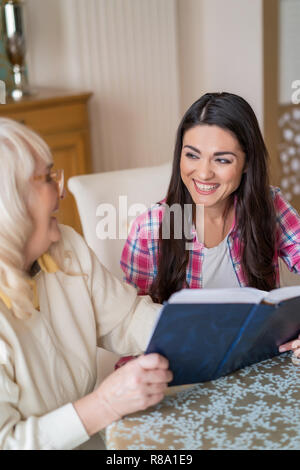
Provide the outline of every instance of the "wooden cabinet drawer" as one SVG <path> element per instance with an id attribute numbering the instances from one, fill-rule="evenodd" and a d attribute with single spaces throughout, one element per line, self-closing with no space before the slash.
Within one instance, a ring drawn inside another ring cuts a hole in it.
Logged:
<path id="1" fill-rule="evenodd" d="M 64 199 L 60 203 L 60 207 L 58 217 L 59 222 L 64 224 L 73 226 L 77 232 L 82 233 L 81 225 L 79 215 L 78 215 L 76 203 L 71 193 L 68 192 L 67 187 L 67 182 L 70 177 L 74 175 L 84 174 L 89 172 L 89 163 L 87 160 L 86 156 L 89 152 L 89 137 L 87 131 L 82 131 L 80 132 L 70 132 L 46 136 L 45 140 L 48 144 L 52 152 L 54 163 L 54 169 L 63 168 L 65 175 L 65 184 L 66 194 Z"/>
<path id="2" fill-rule="evenodd" d="M 88 121 L 86 109 L 86 105 L 83 103 L 73 103 L 71 104 L 59 105 L 35 108 L 24 111 L 6 111 L 1 108 L 1 114 L 23 123 L 32 128 L 42 135 L 50 134 L 77 129 L 88 128 Z"/>

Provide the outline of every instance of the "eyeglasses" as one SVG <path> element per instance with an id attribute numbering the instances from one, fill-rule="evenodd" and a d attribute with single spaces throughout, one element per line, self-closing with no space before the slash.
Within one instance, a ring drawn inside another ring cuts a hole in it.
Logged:
<path id="1" fill-rule="evenodd" d="M 42 175 L 36 175 L 32 178 L 35 180 L 40 180 L 46 182 L 50 182 L 54 181 L 56 184 L 59 199 L 60 198 L 62 198 L 64 190 L 64 171 L 63 169 L 59 169 L 57 170 L 53 170 L 46 174 Z"/>

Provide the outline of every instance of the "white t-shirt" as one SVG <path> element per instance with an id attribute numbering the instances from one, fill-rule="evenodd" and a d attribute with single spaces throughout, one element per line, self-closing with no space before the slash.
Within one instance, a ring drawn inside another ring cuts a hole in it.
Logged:
<path id="1" fill-rule="evenodd" d="M 230 256 L 229 248 L 227 242 L 228 237 L 226 237 L 218 246 L 211 248 L 204 247 L 203 253 L 204 257 L 202 268 L 203 284 L 203 288 L 213 288 L 240 287 Z"/>

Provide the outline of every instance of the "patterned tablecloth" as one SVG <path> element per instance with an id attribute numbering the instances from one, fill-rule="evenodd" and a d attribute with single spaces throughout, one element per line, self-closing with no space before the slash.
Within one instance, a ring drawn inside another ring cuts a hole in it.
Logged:
<path id="1" fill-rule="evenodd" d="M 171 387 L 162 402 L 146 411 L 133 414 L 106 427 L 106 449 L 116 450 L 120 449 L 171 449 L 190 450 L 199 449 L 300 449 L 300 366 L 294 366 L 290 358 L 291 353 L 285 353 L 277 357 L 243 369 L 214 381 L 182 387 Z"/>

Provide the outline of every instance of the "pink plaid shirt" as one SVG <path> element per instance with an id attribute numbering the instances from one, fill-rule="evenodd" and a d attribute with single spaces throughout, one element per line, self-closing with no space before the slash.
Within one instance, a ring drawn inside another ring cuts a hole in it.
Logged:
<path id="1" fill-rule="evenodd" d="M 146 212 L 137 217 L 133 223 L 122 253 L 120 264 L 125 274 L 125 281 L 137 288 L 140 295 L 148 294 L 151 285 L 157 274 L 158 255 L 159 228 L 164 212 L 164 206 L 160 202 Z M 277 216 L 277 244 L 274 265 L 277 273 L 276 284 L 279 288 L 279 272 L 278 257 L 282 258 L 290 271 L 300 274 L 300 217 L 296 210 L 284 199 L 279 188 L 270 186 Z M 204 245 L 198 242 L 195 229 L 193 229 L 193 239 L 186 274 L 187 285 L 191 288 L 202 288 L 202 265 L 204 255 L 203 251 Z M 231 261 L 240 286 L 245 287 L 247 286 L 241 266 L 240 245 L 239 235 L 234 223 L 227 237 L 227 242 Z"/>

